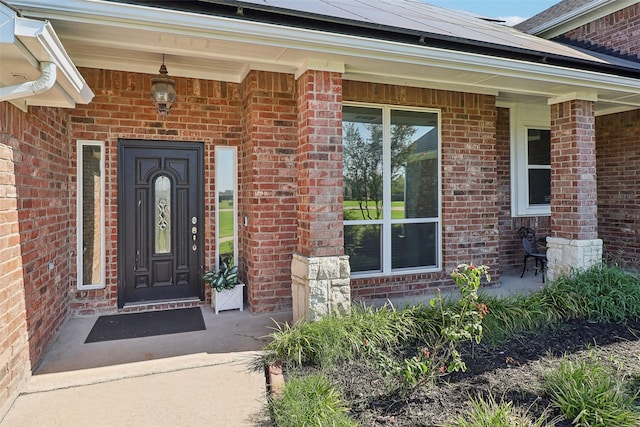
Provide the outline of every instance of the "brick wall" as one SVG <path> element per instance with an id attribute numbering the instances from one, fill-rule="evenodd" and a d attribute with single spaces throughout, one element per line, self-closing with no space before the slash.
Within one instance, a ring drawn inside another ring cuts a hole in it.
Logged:
<path id="1" fill-rule="evenodd" d="M 595 142 L 595 119 L 593 111 L 593 102 L 589 101 L 574 100 L 551 105 L 551 230 L 554 237 L 570 239 L 594 239 L 598 237 L 597 220 L 597 200 Z"/>
<path id="2" fill-rule="evenodd" d="M 342 76 L 338 73 L 315 71 L 308 71 L 298 79 L 298 155 L 297 159 L 298 181 L 298 239 L 297 252 L 308 257 L 344 255 L 343 216 L 343 197 L 342 193 L 343 181 L 342 158 Z"/>
<path id="3" fill-rule="evenodd" d="M 28 376 L 30 366 L 37 366 L 52 338 L 56 334 L 68 313 L 69 260 L 72 255 L 69 199 L 67 122 L 66 113 L 60 109 L 30 107 L 28 115 L 5 102 L 0 104 L 0 224 L 0 256 L 2 263 L 0 274 L 0 361 L 1 378 L 0 409 Z"/>
<path id="4" fill-rule="evenodd" d="M 524 255 L 523 247 L 517 232 L 522 226 L 534 229 L 539 237 L 549 236 L 550 230 L 550 216 L 512 217 L 511 206 L 511 183 L 512 179 L 511 170 L 510 123 L 510 113 L 508 108 L 497 108 L 497 148 L 498 168 L 497 166 L 499 225 L 500 234 L 499 245 L 499 263 L 502 271 L 516 267 L 521 268 Z"/>
<path id="5" fill-rule="evenodd" d="M 640 2 L 633 5 L 572 30 L 564 35 L 570 39 L 585 42 L 590 42 L 600 46 L 615 50 L 623 54 L 634 56 L 640 56 Z"/>
<path id="6" fill-rule="evenodd" d="M 14 166 L 14 147 L 18 145 L 16 141 L 10 141 L 10 137 L 4 133 L 6 123 L 2 123 L 3 128 L 0 134 L 0 259 L 2 263 L 0 271 L 0 420 L 5 413 L 30 375 L 30 366 L 25 301 L 17 207 Z M 0 103 L 0 114 L 4 114 L 8 105 Z"/>
<path id="7" fill-rule="evenodd" d="M 441 110 L 442 195 L 443 251 L 443 270 L 437 273 L 397 276 L 384 278 L 352 280 L 352 295 L 356 300 L 371 297 L 391 297 L 415 295 L 430 287 L 453 285 L 448 275 L 457 264 L 463 262 L 489 265 L 496 280 L 499 276 L 498 265 L 498 223 L 496 117 L 495 97 L 487 95 L 469 94 L 447 91 L 345 81 L 343 85 L 343 100 L 436 108 Z"/>
<path id="8" fill-rule="evenodd" d="M 242 84 L 242 128 L 241 175 L 239 209 L 241 217 L 247 217 L 248 225 L 239 227 L 242 252 L 246 255 L 243 270 L 248 286 L 248 301 L 254 312 L 280 311 L 291 307 L 291 259 L 297 243 L 296 230 L 297 179 L 296 160 L 297 134 L 297 121 L 294 79 L 292 75 L 251 71 Z"/>
<path id="9" fill-rule="evenodd" d="M 605 257 L 616 262 L 620 261 L 636 267 L 640 266 L 640 183 L 640 113 L 640 109 L 629 112 L 596 117 L 596 142 L 598 186 L 598 237 L 603 239 Z"/>
<path id="10" fill-rule="evenodd" d="M 173 106 L 171 113 L 162 120 L 149 98 L 151 75 L 96 69 L 80 69 L 81 73 L 96 95 L 88 106 L 80 106 L 70 111 L 71 189 L 71 212 L 75 211 L 76 170 L 75 159 L 76 143 L 78 139 L 104 141 L 106 162 L 105 180 L 106 194 L 105 208 L 106 222 L 106 289 L 77 291 L 75 280 L 71 283 L 72 300 L 71 307 L 76 314 L 86 315 L 117 310 L 117 138 L 182 141 L 202 141 L 204 145 L 205 166 L 204 177 L 205 217 L 203 222 L 205 229 L 205 263 L 207 267 L 213 266 L 215 258 L 214 177 L 214 149 L 216 145 L 240 146 L 241 136 L 240 96 L 238 84 L 196 79 L 176 78 L 177 101 Z M 75 246 L 75 233 L 71 233 L 71 240 Z M 75 270 L 75 257 L 71 259 Z M 240 250 L 241 261 L 244 256 Z"/>

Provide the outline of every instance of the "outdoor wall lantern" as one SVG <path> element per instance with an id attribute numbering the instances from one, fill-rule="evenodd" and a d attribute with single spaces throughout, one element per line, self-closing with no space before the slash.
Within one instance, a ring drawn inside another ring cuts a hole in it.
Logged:
<path id="1" fill-rule="evenodd" d="M 175 80 L 171 79 L 168 75 L 167 69 L 164 63 L 164 53 L 162 64 L 159 70 L 159 74 L 152 78 L 151 83 L 152 81 L 150 95 L 153 102 L 157 107 L 157 109 L 163 118 L 170 112 L 172 105 L 176 101 Z"/>

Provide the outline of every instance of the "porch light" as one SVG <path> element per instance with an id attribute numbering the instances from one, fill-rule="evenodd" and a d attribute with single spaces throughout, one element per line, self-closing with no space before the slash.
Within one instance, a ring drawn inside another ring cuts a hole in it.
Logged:
<path id="1" fill-rule="evenodd" d="M 176 101 L 175 80 L 171 79 L 168 75 L 167 69 L 164 63 L 164 53 L 163 55 L 163 60 L 158 75 L 151 79 L 152 84 L 151 85 L 150 95 L 153 102 L 157 107 L 158 112 L 164 117 L 170 112 L 172 105 Z"/>

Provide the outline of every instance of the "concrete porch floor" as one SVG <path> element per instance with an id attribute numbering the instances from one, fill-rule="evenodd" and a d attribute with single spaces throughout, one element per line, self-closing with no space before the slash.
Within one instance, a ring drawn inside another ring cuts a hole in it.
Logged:
<path id="1" fill-rule="evenodd" d="M 74 427 L 79 426 L 266 426 L 271 424 L 264 410 L 266 399 L 264 373 L 250 370 L 250 364 L 263 346 L 276 321 L 291 323 L 292 313 L 288 312 L 254 315 L 248 312 L 228 311 L 215 315 L 211 307 L 201 307 L 207 330 L 186 333 L 83 344 L 97 317 L 70 318 L 66 322 L 27 386 L 0 424 L 4 427 L 33 425 Z M 529 271 L 520 279 L 520 269 L 503 272 L 498 282 L 482 290 L 495 295 L 535 292 L 543 286 L 541 277 Z M 398 307 L 411 302 L 428 301 L 432 295 L 392 302 Z"/>
<path id="2" fill-rule="evenodd" d="M 228 311 L 215 314 L 213 308 L 204 305 L 202 309 L 206 330 L 193 332 L 84 344 L 85 340 L 98 317 L 71 318 L 67 320 L 25 389 L 0 423 L 1 427 L 44 426 L 97 426 L 252 426 L 271 425 L 264 411 L 266 392 L 264 372 L 252 370 L 251 364 L 275 326 L 274 321 L 291 323 L 292 312 L 271 313 L 255 315 L 248 312 Z"/>

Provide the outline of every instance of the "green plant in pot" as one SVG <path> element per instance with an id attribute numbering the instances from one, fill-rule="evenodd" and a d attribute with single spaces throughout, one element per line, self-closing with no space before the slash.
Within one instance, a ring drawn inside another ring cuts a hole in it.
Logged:
<path id="1" fill-rule="evenodd" d="M 211 286 L 211 288 L 219 292 L 226 289 L 232 289 L 239 283 L 238 266 L 232 266 L 223 260 L 220 264 L 218 271 L 208 271 L 203 276 L 203 280 Z"/>

